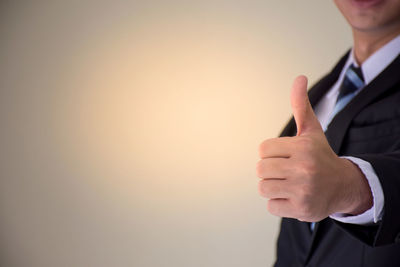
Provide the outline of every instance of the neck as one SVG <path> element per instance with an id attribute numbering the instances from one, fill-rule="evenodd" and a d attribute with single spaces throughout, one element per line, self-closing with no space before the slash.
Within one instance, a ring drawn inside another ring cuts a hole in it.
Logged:
<path id="1" fill-rule="evenodd" d="M 376 51 L 396 37 L 400 34 L 400 26 L 399 28 L 389 31 L 361 31 L 353 28 L 354 49 L 354 53 L 356 61 L 360 65 Z"/>

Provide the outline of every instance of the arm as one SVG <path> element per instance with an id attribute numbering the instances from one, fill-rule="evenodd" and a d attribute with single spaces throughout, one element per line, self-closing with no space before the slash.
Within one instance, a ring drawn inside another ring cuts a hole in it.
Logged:
<path id="1" fill-rule="evenodd" d="M 363 160 L 359 158 L 351 157 L 343 157 L 353 162 L 361 171 L 366 179 L 371 190 L 372 195 L 373 199 L 373 206 L 369 209 L 362 213 L 357 215 L 352 215 L 340 213 L 331 214 L 329 217 L 335 220 L 345 223 L 349 223 L 361 225 L 370 225 L 376 223 L 382 219 L 382 216 L 384 204 L 384 196 L 381 184 L 377 175 L 375 171 L 372 167 L 370 163 Z"/>
<path id="2" fill-rule="evenodd" d="M 268 199 L 267 208 L 269 212 L 277 216 L 297 219 L 301 221 L 316 222 L 336 213 L 342 213 L 354 215 L 362 214 L 373 206 L 373 196 L 367 180 L 358 166 L 347 159 L 338 157 L 329 144 L 323 131 L 309 103 L 306 91 L 306 81 L 305 77 L 298 77 L 294 84 L 291 96 L 292 107 L 297 129 L 297 135 L 292 137 L 285 137 L 266 140 L 260 146 L 260 160 L 257 166 L 257 174 L 261 179 L 259 185 L 260 194 Z M 370 163 L 379 178 L 385 196 L 385 210 L 381 223 L 370 225 L 357 225 L 335 221 L 342 228 L 368 245 L 378 246 L 400 241 L 399 233 L 400 227 L 400 217 L 394 212 L 400 210 L 400 180 L 396 177 L 400 172 L 400 153 L 363 155 L 357 157 Z"/>
<path id="3" fill-rule="evenodd" d="M 312 109 L 307 96 L 307 81 L 305 77 L 301 76 L 295 80 L 292 91 L 291 98 L 292 109 L 296 123 L 297 133 L 296 137 L 286 137 L 266 140 L 260 146 L 260 160 L 257 167 L 258 176 L 262 179 L 259 184 L 260 194 L 269 199 L 267 207 L 270 213 L 282 217 L 295 218 L 302 221 L 314 222 L 319 221 L 336 212 L 356 215 L 368 210 L 372 205 L 372 195 L 368 183 L 360 169 L 349 160 L 338 157 L 331 148 L 319 123 Z"/>
<path id="4" fill-rule="evenodd" d="M 385 205 L 382 220 L 378 223 L 374 225 L 370 225 L 366 226 L 342 223 L 338 222 L 339 225 L 345 230 L 354 236 L 371 246 L 378 246 L 396 243 L 400 243 L 400 181 L 399 177 L 400 173 L 400 151 L 396 151 L 396 152 L 378 155 L 376 154 L 372 154 L 358 155 L 357 157 L 366 161 L 370 162 L 378 177 L 384 193 L 384 197 Z"/>

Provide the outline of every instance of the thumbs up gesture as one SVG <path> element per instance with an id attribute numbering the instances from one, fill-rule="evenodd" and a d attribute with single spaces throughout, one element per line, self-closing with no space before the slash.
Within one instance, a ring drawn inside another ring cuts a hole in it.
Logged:
<path id="1" fill-rule="evenodd" d="M 257 164 L 257 175 L 261 179 L 259 183 L 259 194 L 268 199 L 267 210 L 276 216 L 294 218 L 303 221 L 314 222 L 319 221 L 334 213 L 343 213 L 355 215 L 364 212 L 372 206 L 372 195 L 367 180 L 357 166 L 348 160 L 337 156 L 331 148 L 327 140 L 320 124 L 310 104 L 307 93 L 307 77 L 301 75 L 295 79 L 291 94 L 291 105 L 297 128 L 297 135 L 293 137 L 284 137 L 265 140 L 259 147 L 260 160 Z"/>

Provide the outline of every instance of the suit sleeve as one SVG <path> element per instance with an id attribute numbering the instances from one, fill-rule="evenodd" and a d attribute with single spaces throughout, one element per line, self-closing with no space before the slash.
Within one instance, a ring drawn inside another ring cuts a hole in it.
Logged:
<path id="1" fill-rule="evenodd" d="M 337 222 L 342 228 L 368 245 L 373 246 L 381 246 L 396 243 L 400 243 L 400 151 L 383 154 L 371 154 L 357 155 L 357 157 L 369 162 L 374 169 L 381 183 L 384 194 L 384 206 L 382 220 L 376 224 L 367 226 L 346 224 L 346 223 Z"/>

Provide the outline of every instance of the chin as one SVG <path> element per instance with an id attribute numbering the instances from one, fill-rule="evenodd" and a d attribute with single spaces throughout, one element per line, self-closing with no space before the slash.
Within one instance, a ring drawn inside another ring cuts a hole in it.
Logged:
<path id="1" fill-rule="evenodd" d="M 368 32 L 376 31 L 381 29 L 385 30 L 385 28 L 390 27 L 390 28 L 395 27 L 398 22 L 400 22 L 400 1 L 396 0 L 335 0 L 336 5 L 349 23 L 352 27 L 354 29 L 359 31 Z"/>
<path id="2" fill-rule="evenodd" d="M 373 32 L 378 30 L 382 28 L 382 25 L 372 22 L 368 21 L 364 21 L 360 22 L 361 21 L 355 21 L 357 22 L 350 23 L 352 28 L 360 32 Z"/>

